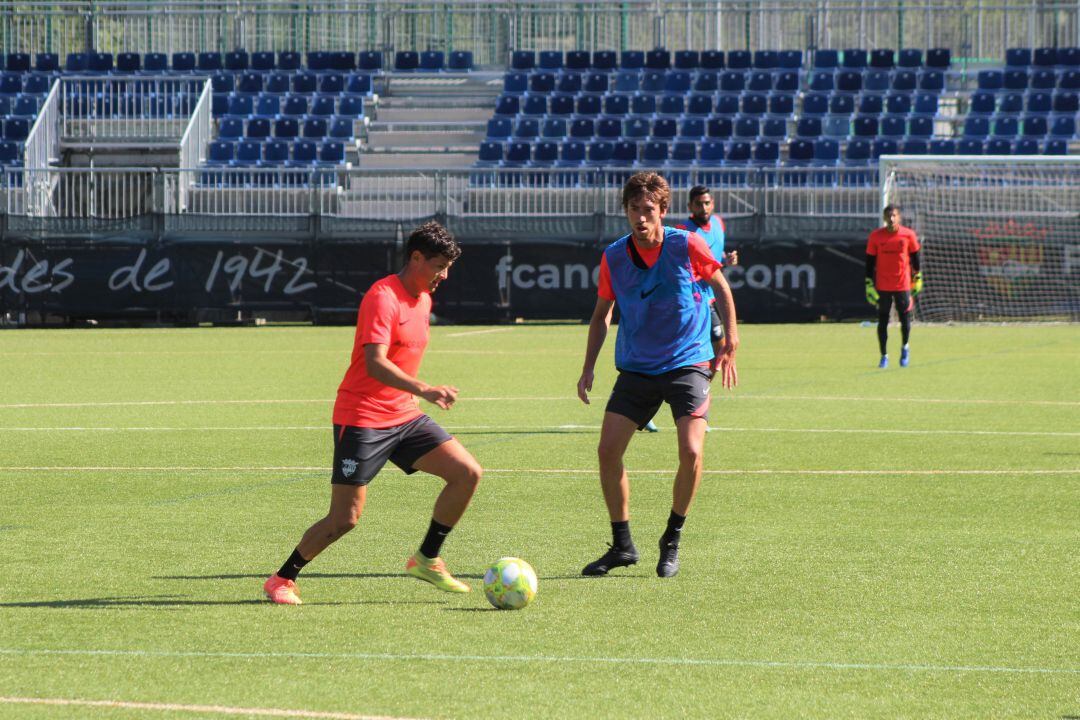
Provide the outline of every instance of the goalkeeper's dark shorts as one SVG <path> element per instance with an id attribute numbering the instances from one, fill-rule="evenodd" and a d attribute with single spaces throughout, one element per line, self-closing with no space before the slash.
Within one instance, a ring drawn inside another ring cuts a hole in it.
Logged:
<path id="1" fill-rule="evenodd" d="M 879 316 L 888 316 L 892 305 L 894 302 L 898 315 L 912 312 L 914 308 L 913 300 L 911 292 L 907 291 L 879 291 L 879 297 L 878 304 Z"/>
<path id="2" fill-rule="evenodd" d="M 331 484 L 367 485 L 383 467 L 389 459 L 408 475 L 417 471 L 412 465 L 429 452 L 453 437 L 426 414 L 401 425 L 387 428 L 369 428 L 350 426 L 334 425 L 334 457 Z"/>
<path id="3" fill-rule="evenodd" d="M 641 430 L 654 416 L 664 402 L 669 403 L 674 421 L 686 416 L 700 417 L 707 420 L 710 401 L 710 375 L 707 367 L 688 366 L 657 375 L 649 375 L 619 369 L 619 374 L 606 407 L 606 411 L 621 415 L 634 421 Z"/>

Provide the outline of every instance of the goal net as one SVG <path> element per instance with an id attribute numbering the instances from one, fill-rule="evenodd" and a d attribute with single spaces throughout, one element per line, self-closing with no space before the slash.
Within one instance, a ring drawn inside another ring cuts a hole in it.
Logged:
<path id="1" fill-rule="evenodd" d="M 901 206 L 903 223 L 915 229 L 923 248 L 920 254 L 925 288 L 917 300 L 917 318 L 928 321 L 1080 321 L 1080 201 L 1080 156 L 1015 157 L 885 157 L 881 160 L 882 202 Z"/>

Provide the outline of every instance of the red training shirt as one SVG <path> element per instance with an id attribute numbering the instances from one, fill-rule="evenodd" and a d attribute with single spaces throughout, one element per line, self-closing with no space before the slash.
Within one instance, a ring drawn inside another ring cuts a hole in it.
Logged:
<path id="1" fill-rule="evenodd" d="M 350 365 L 339 387 L 333 414 L 333 424 L 373 428 L 393 427 L 408 422 L 422 414 L 416 397 L 406 391 L 390 387 L 370 377 L 366 369 L 364 346 L 371 343 L 387 345 L 387 358 L 404 372 L 416 377 L 429 338 L 430 294 L 423 291 L 418 298 L 408 293 L 398 276 L 394 274 L 383 278 L 373 284 L 361 302 Z"/>
<path id="2" fill-rule="evenodd" d="M 886 228 L 882 227 L 871 232 L 868 239 L 866 254 L 877 257 L 875 271 L 875 286 L 877 290 L 892 292 L 911 290 L 911 278 L 910 255 L 920 250 L 921 246 L 914 231 L 907 227 L 899 226 L 896 232 L 891 232 Z"/>
<path id="3" fill-rule="evenodd" d="M 688 249 L 695 280 L 711 278 L 722 266 L 712 254 L 704 239 L 698 234 L 691 232 L 688 237 Z M 598 280 L 598 296 L 606 300 L 615 301 L 615 295 L 611 285 L 610 274 L 605 253 L 602 257 Z M 645 249 L 635 245 L 638 252 L 647 267 L 652 267 L 658 259 L 663 243 L 651 249 Z M 629 254 L 629 243 L 635 242 L 632 237 L 628 241 L 627 250 Z"/>

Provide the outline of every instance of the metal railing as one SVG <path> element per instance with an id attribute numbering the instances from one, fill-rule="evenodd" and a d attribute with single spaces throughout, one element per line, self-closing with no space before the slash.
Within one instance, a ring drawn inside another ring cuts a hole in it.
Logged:
<path id="1" fill-rule="evenodd" d="M 671 49 L 768 49 L 949 47 L 956 58 L 1002 61 L 1007 46 L 1080 46 L 1080 8 L 1074 0 L 981 0 L 959 4 L 938 0 L 603 0 L 572 2 L 567 0 L 419 2 L 392 2 L 384 0 L 173 0 L 169 2 L 84 1 L 3 3 L 1 50 L 31 52 L 125 52 L 225 51 L 241 47 L 249 50 L 465 50 L 473 52 L 476 64 L 502 66 L 512 49 L 644 49 L 661 46 Z"/>
<path id="2" fill-rule="evenodd" d="M 206 149 L 213 135 L 212 98 L 212 87 L 210 81 L 205 81 L 202 90 L 180 142 L 178 168 L 194 168 L 202 165 L 205 159 Z M 182 211 L 187 205 L 186 189 L 195 183 L 194 172 L 182 173 L 177 182 L 181 194 L 178 207 Z"/>
<path id="3" fill-rule="evenodd" d="M 144 145 L 158 143 L 175 144 L 189 126 L 192 114 L 209 84 L 205 77 L 188 76 L 88 76 L 71 75 L 60 78 L 62 133 L 66 143 L 112 143 Z"/>
<path id="4" fill-rule="evenodd" d="M 119 219 L 151 214 L 236 218 L 303 218 L 315 216 L 347 220 L 408 221 L 430 217 L 544 219 L 622 216 L 621 187 L 635 168 L 524 168 L 439 170 L 366 170 L 344 167 L 278 168 L 210 167 L 171 169 L 29 168 L 24 173 L 7 173 L 7 214 L 34 217 Z M 711 186 L 718 212 L 727 217 L 766 215 L 837 217 L 877 216 L 880 196 L 877 168 L 728 166 L 715 168 L 665 167 L 662 172 L 672 185 L 672 212 L 681 212 L 692 184 Z"/>

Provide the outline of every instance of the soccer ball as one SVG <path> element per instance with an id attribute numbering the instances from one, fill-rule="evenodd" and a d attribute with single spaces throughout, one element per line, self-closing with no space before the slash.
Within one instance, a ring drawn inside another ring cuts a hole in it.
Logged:
<path id="1" fill-rule="evenodd" d="M 530 603 L 536 594 L 538 585 L 535 571 L 525 560 L 512 557 L 502 557 L 486 570 L 483 581 L 485 595 L 490 603 L 497 609 L 521 609 Z"/>

